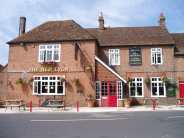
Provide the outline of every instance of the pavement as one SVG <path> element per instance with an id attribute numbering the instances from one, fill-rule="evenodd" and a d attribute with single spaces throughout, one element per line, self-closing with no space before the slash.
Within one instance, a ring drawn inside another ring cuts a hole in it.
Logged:
<path id="1" fill-rule="evenodd" d="M 184 111 L 175 111 L 177 110 L 170 111 L 166 111 L 150 112 L 151 111 L 138 112 L 140 111 L 134 112 L 84 112 L 74 113 L 70 112 L 66 112 L 63 114 L 54 112 L 50 113 L 46 113 L 42 112 L 38 113 L 37 112 L 29 113 L 0 114 L 0 138 L 183 138 L 184 136 L 183 125 L 184 127 Z"/>
<path id="2" fill-rule="evenodd" d="M 184 111 L 184 106 L 180 106 L 176 105 L 164 106 L 160 105 L 156 107 L 155 110 L 151 107 L 153 106 L 132 106 L 128 108 L 122 107 L 79 107 L 78 112 L 84 113 L 101 112 L 125 112 L 142 111 Z M 50 113 L 54 112 L 61 113 L 75 113 L 77 112 L 77 108 L 75 107 L 66 107 L 65 110 L 63 110 L 60 108 L 56 108 L 38 107 L 33 107 L 32 110 L 33 113 Z M 30 108 L 25 108 L 24 110 L 22 107 L 20 111 L 18 108 L 14 107 L 13 109 L 9 108 L 6 111 L 5 108 L 0 108 L 0 114 L 7 113 L 28 113 L 30 112 Z"/>

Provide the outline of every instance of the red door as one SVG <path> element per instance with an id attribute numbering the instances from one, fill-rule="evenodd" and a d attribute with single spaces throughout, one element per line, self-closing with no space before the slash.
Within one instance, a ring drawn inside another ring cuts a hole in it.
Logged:
<path id="1" fill-rule="evenodd" d="M 108 81 L 102 81 L 101 84 L 101 106 L 106 107 L 116 107 L 117 105 L 117 97 L 116 86 L 116 82 Z"/>
<path id="2" fill-rule="evenodd" d="M 117 89 L 116 85 L 116 82 L 109 82 L 109 86 L 108 84 L 109 88 L 108 97 L 108 103 L 109 107 L 117 107 L 117 92 L 116 87 Z"/>
<path id="3" fill-rule="evenodd" d="M 179 84 L 180 93 L 179 94 L 180 98 L 184 98 L 184 82 Z M 180 104 L 184 105 L 184 101 L 183 99 L 180 103 Z"/>

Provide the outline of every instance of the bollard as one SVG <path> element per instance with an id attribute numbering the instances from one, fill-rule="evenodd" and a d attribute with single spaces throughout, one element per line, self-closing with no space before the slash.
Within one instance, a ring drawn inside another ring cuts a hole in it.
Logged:
<path id="1" fill-rule="evenodd" d="M 41 106 L 41 100 L 39 98 L 38 105 L 40 108 Z"/>
<path id="2" fill-rule="evenodd" d="M 32 112 L 32 101 L 30 101 L 30 106 L 29 104 L 30 108 L 30 112 Z"/>
<path id="3" fill-rule="evenodd" d="M 156 99 L 152 99 L 152 103 L 153 109 L 154 111 L 156 107 Z"/>
<path id="4" fill-rule="evenodd" d="M 77 112 L 79 112 L 79 101 L 77 101 Z"/>

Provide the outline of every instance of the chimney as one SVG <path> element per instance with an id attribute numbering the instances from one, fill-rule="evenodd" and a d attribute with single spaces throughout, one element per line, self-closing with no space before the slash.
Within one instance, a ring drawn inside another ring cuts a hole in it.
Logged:
<path id="1" fill-rule="evenodd" d="M 161 13 L 159 19 L 159 24 L 160 26 L 165 28 L 166 26 L 166 22 L 165 24 L 166 19 L 163 13 Z"/>
<path id="2" fill-rule="evenodd" d="M 19 36 L 25 33 L 26 23 L 26 17 L 20 17 L 19 26 Z"/>
<path id="3" fill-rule="evenodd" d="M 104 30 L 105 29 L 104 25 L 104 21 L 103 14 L 101 11 L 99 18 L 98 17 L 99 24 L 99 28 L 100 30 Z"/>

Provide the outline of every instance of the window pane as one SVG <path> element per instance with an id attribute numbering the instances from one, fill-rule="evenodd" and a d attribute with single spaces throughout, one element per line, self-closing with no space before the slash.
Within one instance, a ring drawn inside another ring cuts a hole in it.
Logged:
<path id="1" fill-rule="evenodd" d="M 50 89 L 49 87 L 50 93 L 55 93 L 55 82 L 50 82 L 50 87 L 49 85 Z"/>
<path id="2" fill-rule="evenodd" d="M 123 85 L 121 81 L 118 81 L 117 85 L 118 83 L 118 91 L 117 89 L 118 93 L 118 99 L 123 99 L 123 86 L 121 85 Z"/>
<path id="3" fill-rule="evenodd" d="M 45 57 L 45 50 L 40 50 L 40 61 L 44 61 Z"/>
<path id="4" fill-rule="evenodd" d="M 37 95 L 38 91 L 38 82 L 36 81 L 32 82 L 34 83 L 34 93 L 36 93 Z"/>
<path id="5" fill-rule="evenodd" d="M 47 61 L 52 61 L 52 51 L 47 51 Z"/>
<path id="6" fill-rule="evenodd" d="M 107 82 L 102 82 L 102 88 L 101 86 L 102 92 L 102 96 L 107 96 L 108 94 Z"/>
<path id="7" fill-rule="evenodd" d="M 112 65 L 119 65 L 120 61 L 120 56 L 119 49 L 109 49 L 109 64 Z"/>
<path id="8" fill-rule="evenodd" d="M 156 96 L 157 94 L 157 87 L 152 87 L 152 95 Z"/>
<path id="9" fill-rule="evenodd" d="M 42 82 L 42 93 L 48 93 L 48 82 Z"/>
<path id="10" fill-rule="evenodd" d="M 59 94 L 63 94 L 64 92 L 63 86 L 63 82 L 58 82 L 57 93 Z"/>
<path id="11" fill-rule="evenodd" d="M 100 99 L 100 82 L 96 82 L 96 99 Z"/>
<path id="12" fill-rule="evenodd" d="M 159 96 L 164 96 L 164 87 L 163 86 L 159 86 Z"/>
<path id="13" fill-rule="evenodd" d="M 133 96 L 135 96 L 135 87 L 131 87 L 130 91 L 130 95 Z"/>
<path id="14" fill-rule="evenodd" d="M 137 96 L 142 96 L 142 87 L 137 87 Z"/>
<path id="15" fill-rule="evenodd" d="M 60 51 L 56 50 L 54 52 L 54 60 L 59 60 L 59 52 Z"/>

